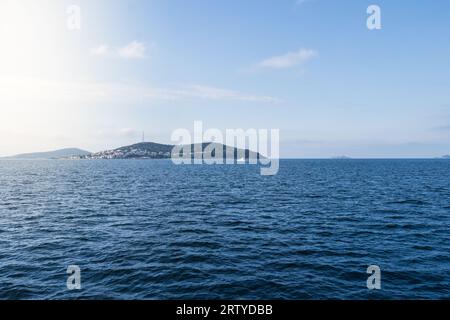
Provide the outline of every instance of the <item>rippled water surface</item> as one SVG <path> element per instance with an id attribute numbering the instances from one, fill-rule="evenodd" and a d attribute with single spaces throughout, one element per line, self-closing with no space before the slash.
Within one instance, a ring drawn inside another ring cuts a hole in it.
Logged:
<path id="1" fill-rule="evenodd" d="M 206 298 L 247 299 L 351 299 L 450 298 L 450 160 L 286 160 L 281 162 L 279 175 L 273 177 L 261 176 L 257 166 L 175 166 L 169 161 L 130 161 L 0 161 L 0 299 L 61 299 L 84 298 L 117 299 L 201 299 Z M 70 291 L 66 289 L 67 266 L 76 264 L 82 269 L 82 291 Z M 372 264 L 379 265 L 382 273 L 382 290 L 368 291 L 366 268 Z"/>

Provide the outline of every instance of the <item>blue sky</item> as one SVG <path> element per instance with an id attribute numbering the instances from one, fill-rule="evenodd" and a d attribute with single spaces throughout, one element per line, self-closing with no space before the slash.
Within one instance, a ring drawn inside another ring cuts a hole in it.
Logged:
<path id="1" fill-rule="evenodd" d="M 96 151 L 139 141 L 144 129 L 148 140 L 169 143 L 171 131 L 180 128 L 192 129 L 194 120 L 202 120 L 206 128 L 280 128 L 281 154 L 285 157 L 313 158 L 346 155 L 354 157 L 433 157 L 450 153 L 450 19 L 450 2 L 404 1 L 325 0 L 285 1 L 140 0 L 48 1 L 37 5 L 28 0 L 28 11 L 11 2 L 0 17 L 0 34 L 6 50 L 0 54 L 0 155 L 75 146 Z M 67 6 L 72 4 L 81 7 L 81 31 L 66 29 Z M 381 8 L 382 30 L 368 30 L 366 8 L 374 3 Z"/>

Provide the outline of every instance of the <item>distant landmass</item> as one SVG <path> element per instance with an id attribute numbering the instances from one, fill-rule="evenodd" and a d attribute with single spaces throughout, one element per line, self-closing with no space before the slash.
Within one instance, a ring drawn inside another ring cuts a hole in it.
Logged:
<path id="1" fill-rule="evenodd" d="M 145 142 L 122 147 L 116 149 L 104 151 L 96 153 L 81 155 L 73 158 L 93 160 L 96 159 L 170 159 L 172 156 L 172 151 L 175 145 L 160 144 L 151 142 Z M 254 159 L 265 158 L 258 153 L 245 149 L 239 149 L 221 144 L 209 143 L 203 143 L 202 146 L 193 144 L 186 147 L 189 151 L 192 159 L 197 149 L 200 149 L 204 159 L 215 157 L 214 151 L 211 153 L 205 150 L 208 146 L 217 150 L 222 149 L 224 159 L 228 155 L 233 154 L 233 158 L 237 160 L 241 160 L 241 158 L 248 159 Z M 179 155 L 183 155 L 181 151 Z"/>
<path id="2" fill-rule="evenodd" d="M 338 157 L 334 157 L 331 159 L 344 160 L 348 160 L 353 158 L 346 156 L 336 156 Z"/>
<path id="3" fill-rule="evenodd" d="M 450 155 L 445 155 L 441 158 L 446 159 L 450 159 Z"/>
<path id="4" fill-rule="evenodd" d="M 0 158 L 3 159 L 43 160 L 56 159 L 89 160 L 102 159 L 170 159 L 172 156 L 172 151 L 175 145 L 160 144 L 151 142 L 144 142 L 109 150 L 93 153 L 81 149 L 73 148 L 69 148 L 46 152 L 20 154 L 15 156 Z M 203 159 L 215 157 L 215 152 L 208 151 L 214 148 L 218 150 L 222 149 L 224 159 L 229 155 L 232 154 L 233 159 L 237 160 L 260 159 L 265 158 L 258 153 L 245 149 L 239 149 L 221 144 L 209 143 L 203 143 L 202 145 L 194 144 L 184 147 L 184 151 L 189 150 L 192 159 L 197 149 L 201 150 Z M 181 150 L 180 156 L 184 156 Z M 211 148 L 206 150 L 207 146 Z"/>
<path id="5" fill-rule="evenodd" d="M 85 156 L 91 154 L 91 152 L 76 148 L 66 148 L 64 149 L 56 150 L 47 152 L 27 153 L 15 155 L 15 156 L 1 158 L 4 159 L 9 159 L 38 160 L 59 159 Z"/>

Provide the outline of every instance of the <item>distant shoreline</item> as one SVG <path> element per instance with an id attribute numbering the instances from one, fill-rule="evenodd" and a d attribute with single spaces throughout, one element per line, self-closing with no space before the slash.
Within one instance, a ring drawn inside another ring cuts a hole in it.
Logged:
<path id="1" fill-rule="evenodd" d="M 153 161 L 171 161 L 171 158 L 156 159 L 152 158 L 137 158 L 119 159 L 121 158 L 113 159 L 78 159 L 56 158 L 52 159 L 40 158 L 30 159 L 24 158 L 4 157 L 0 157 L 0 161 L 126 161 L 130 160 Z M 450 159 L 446 158 L 351 158 L 347 159 L 325 158 L 279 158 L 280 161 L 293 160 L 307 161 L 311 160 L 324 161 L 337 161 L 344 162 L 348 161 L 373 160 L 426 160 L 450 160 Z"/>

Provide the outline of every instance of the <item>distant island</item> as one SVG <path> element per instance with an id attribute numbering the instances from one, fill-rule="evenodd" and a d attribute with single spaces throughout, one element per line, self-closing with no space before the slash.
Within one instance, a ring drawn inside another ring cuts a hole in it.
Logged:
<path id="1" fill-rule="evenodd" d="M 349 160 L 353 158 L 346 156 L 336 156 L 338 157 L 333 157 L 330 159 L 339 160 Z"/>
<path id="2" fill-rule="evenodd" d="M 92 160 L 97 159 L 170 159 L 172 156 L 172 151 L 175 145 L 160 144 L 151 142 L 144 142 L 122 147 L 115 149 L 80 156 L 71 158 Z M 223 155 L 224 158 L 233 153 L 233 158 L 239 160 L 241 157 L 246 159 L 256 159 L 263 158 L 260 154 L 246 149 L 239 149 L 220 144 L 208 143 L 204 143 L 201 145 L 192 144 L 184 148 L 188 149 L 192 159 L 197 149 L 200 149 L 204 160 L 215 156 L 214 151 L 212 155 L 204 151 L 208 147 L 213 147 L 217 150 L 222 149 Z"/>
<path id="3" fill-rule="evenodd" d="M 1 158 L 3 159 L 29 160 L 38 160 L 59 159 L 84 156 L 91 154 L 91 152 L 76 148 L 67 148 L 63 149 L 45 152 L 29 153 L 19 154 L 14 156 L 6 157 Z"/>
<path id="4" fill-rule="evenodd" d="M 81 149 L 73 148 L 64 149 L 47 152 L 20 154 L 15 156 L 2 158 L 3 159 L 25 159 L 35 160 L 40 159 L 42 160 L 49 159 L 92 160 L 103 159 L 170 159 L 172 156 L 172 151 L 175 145 L 160 144 L 151 142 L 144 142 L 126 146 L 115 149 L 92 153 Z M 208 146 L 213 147 L 217 150 L 222 149 L 224 159 L 228 155 L 232 154 L 233 159 L 237 160 L 260 159 L 264 157 L 258 153 L 245 149 L 240 149 L 220 144 L 208 143 L 203 143 L 201 146 L 193 144 L 184 148 L 190 150 L 192 159 L 197 149 L 201 150 L 203 159 L 215 157 L 214 150 L 212 155 L 205 150 Z M 181 157 L 184 154 L 180 153 Z"/>
<path id="5" fill-rule="evenodd" d="M 450 155 L 445 155 L 441 157 L 444 159 L 450 159 Z"/>

